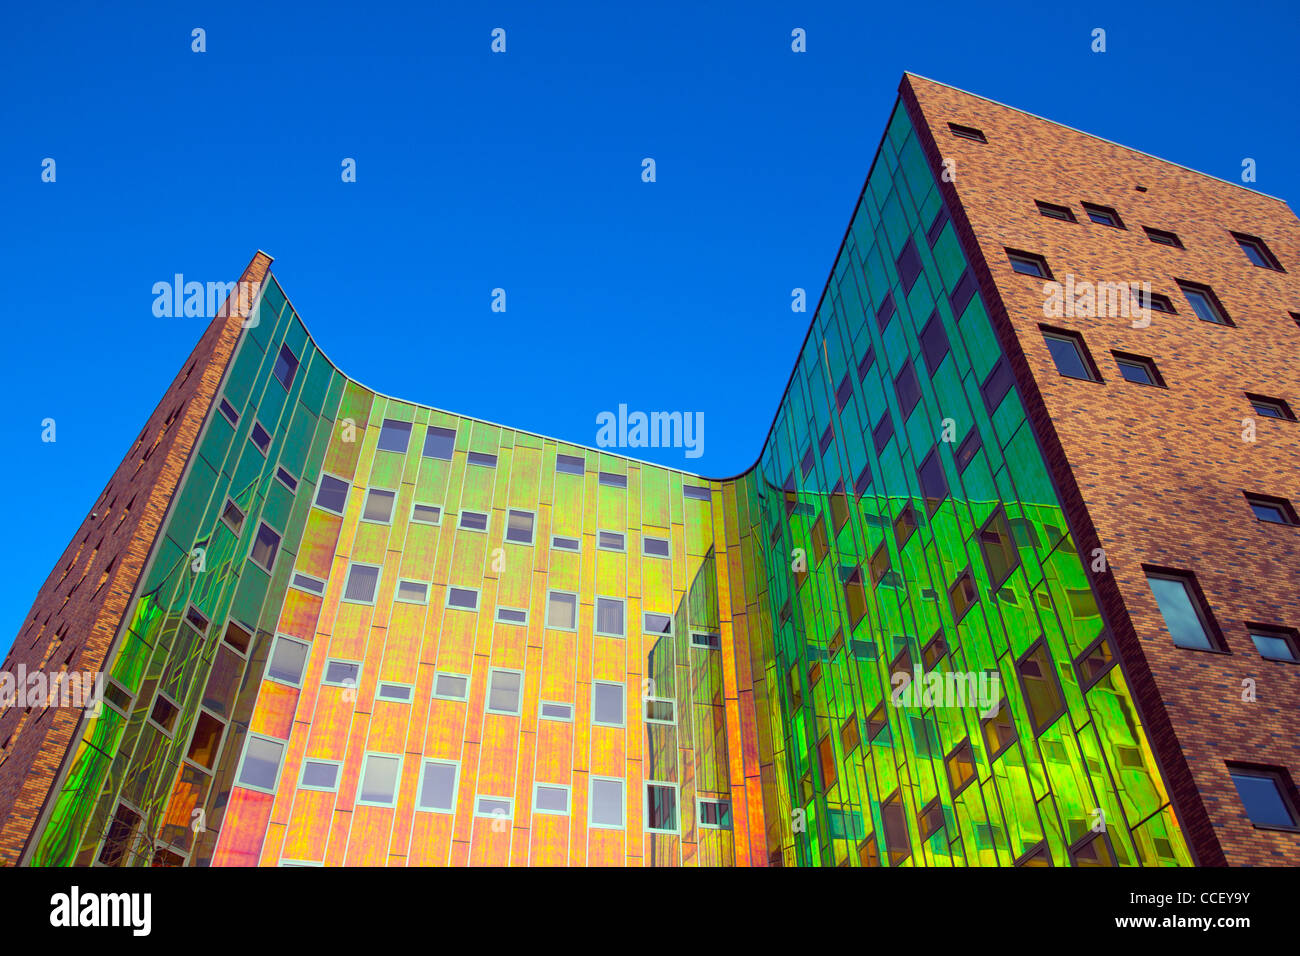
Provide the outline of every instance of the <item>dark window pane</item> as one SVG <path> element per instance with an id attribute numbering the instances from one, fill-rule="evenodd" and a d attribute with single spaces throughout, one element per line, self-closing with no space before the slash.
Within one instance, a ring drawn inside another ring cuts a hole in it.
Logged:
<path id="1" fill-rule="evenodd" d="M 455 430 L 446 428 L 430 426 L 427 432 L 423 452 L 423 457 L 447 460 L 451 460 L 455 442 Z"/>
<path id="2" fill-rule="evenodd" d="M 1243 770 L 1233 770 L 1231 777 L 1251 822 L 1260 826 L 1295 827 L 1296 821 L 1282 794 L 1278 777 L 1265 772 L 1254 772 Z"/>
<path id="3" fill-rule="evenodd" d="M 922 268 L 921 260 L 913 240 L 909 238 L 897 260 L 897 268 L 905 294 L 910 293 Z"/>
<path id="4" fill-rule="evenodd" d="M 389 451 L 404 455 L 408 446 L 412 428 L 411 423 L 391 420 L 385 420 L 382 425 L 378 442 L 378 450 Z"/>
<path id="5" fill-rule="evenodd" d="M 330 475 L 322 474 L 316 497 L 316 505 L 328 510 L 341 513 L 345 510 L 347 501 L 348 483 Z"/>

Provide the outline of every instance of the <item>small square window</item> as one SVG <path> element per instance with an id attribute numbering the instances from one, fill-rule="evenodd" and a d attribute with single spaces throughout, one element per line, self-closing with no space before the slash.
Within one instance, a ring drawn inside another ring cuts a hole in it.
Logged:
<path id="1" fill-rule="evenodd" d="M 298 480 L 283 467 L 278 467 L 275 476 L 290 492 L 296 492 L 298 485 Z"/>
<path id="2" fill-rule="evenodd" d="M 266 455 L 271 442 L 271 435 L 260 423 L 255 421 L 250 432 L 250 439 L 259 450 Z"/>
<path id="3" fill-rule="evenodd" d="M 607 531 L 597 531 L 597 547 L 601 550 L 620 552 L 625 551 L 625 535 L 619 532 Z"/>
<path id="4" fill-rule="evenodd" d="M 458 785 L 459 763 L 452 761 L 425 759 L 423 766 L 416 809 L 430 812 L 450 814 L 455 812 L 455 802 Z"/>
<path id="5" fill-rule="evenodd" d="M 407 450 L 412 429 L 412 423 L 385 419 L 382 424 L 378 441 L 378 450 L 393 452 L 403 456 Z"/>
<path id="6" fill-rule="evenodd" d="M 522 671 L 491 668 L 489 676 L 487 711 L 492 713 L 514 715 L 519 714 L 521 703 Z"/>
<path id="7" fill-rule="evenodd" d="M 903 369 L 895 380 L 894 384 L 904 422 L 920 401 L 921 397 L 920 384 L 913 365 L 910 361 L 905 363 Z"/>
<path id="8" fill-rule="evenodd" d="M 1270 660 L 1292 662 L 1300 662 L 1300 634 L 1296 630 L 1256 625 L 1247 625 L 1250 637 L 1261 657 Z"/>
<path id="9" fill-rule="evenodd" d="M 642 541 L 643 545 L 643 554 L 647 556 L 668 558 L 670 555 L 670 542 L 666 539 L 650 537 L 643 537 Z"/>
<path id="10" fill-rule="evenodd" d="M 371 522 L 386 524 L 390 522 L 396 498 L 396 492 L 383 489 L 369 488 L 361 520 Z"/>
<path id="11" fill-rule="evenodd" d="M 219 409 L 221 413 L 229 422 L 232 426 L 237 425 L 239 418 L 238 412 L 228 400 L 224 397 L 220 400 Z"/>
<path id="12" fill-rule="evenodd" d="M 1249 819 L 1255 826 L 1268 828 L 1297 829 L 1297 817 L 1293 802 L 1292 785 L 1282 768 L 1236 765 L 1229 764 L 1230 776 Z"/>
<path id="13" fill-rule="evenodd" d="M 395 598 L 399 602 L 419 604 L 427 604 L 429 584 L 425 582 L 413 580 L 403 579 L 398 582 Z"/>
<path id="14" fill-rule="evenodd" d="M 169 734 L 174 730 L 176 719 L 179 714 L 179 707 L 160 692 L 155 698 L 150 715 L 151 720 Z"/>
<path id="15" fill-rule="evenodd" d="M 311 646 L 302 641 L 283 635 L 276 636 L 267 667 L 267 678 L 296 687 L 301 684 Z"/>
<path id="16" fill-rule="evenodd" d="M 1063 376 L 1087 381 L 1100 382 L 1101 378 L 1097 371 L 1081 335 L 1077 333 L 1064 330 L 1050 329 L 1040 326 L 1049 352 L 1059 373 Z"/>
<path id="17" fill-rule="evenodd" d="M 552 628 L 568 630 L 575 630 L 577 625 L 577 594 L 550 590 L 548 594 L 548 605 L 546 625 Z"/>
<path id="18" fill-rule="evenodd" d="M 363 767 L 361 782 L 357 797 L 357 804 L 391 807 L 395 804 L 401 772 L 402 760 L 401 755 L 367 753 Z"/>
<path id="19" fill-rule="evenodd" d="M 922 263 L 914 241 L 909 237 L 897 259 L 896 266 L 905 295 L 910 293 L 922 269 Z"/>
<path id="20" fill-rule="evenodd" d="M 434 505 L 415 503 L 412 508 L 411 521 L 424 524 L 437 525 L 440 523 L 441 513 L 441 507 Z"/>
<path id="21" fill-rule="evenodd" d="M 1177 283 L 1190 304 L 1198 318 L 1209 323 L 1228 326 L 1233 325 L 1222 305 L 1213 291 L 1209 286 L 1178 280 Z"/>
<path id="22" fill-rule="evenodd" d="M 433 695 L 436 698 L 445 700 L 462 701 L 466 700 L 467 696 L 469 680 L 468 676 L 440 671 L 435 676 Z"/>
<path id="23" fill-rule="evenodd" d="M 626 721 L 624 697 L 625 688 L 623 684 L 604 681 L 594 681 L 592 685 L 592 722 L 597 725 L 615 727 L 624 727 Z"/>
<path id="24" fill-rule="evenodd" d="M 232 500 L 227 499 L 225 506 L 222 513 L 222 520 L 237 537 L 240 533 L 245 517 L 244 512 L 236 506 Z"/>
<path id="25" fill-rule="evenodd" d="M 1071 861 L 1076 867 L 1104 867 L 1109 868 L 1115 866 L 1115 861 L 1104 832 L 1089 833 L 1074 847 L 1069 850 Z"/>
<path id="26" fill-rule="evenodd" d="M 343 514 L 346 508 L 349 486 L 348 482 L 322 472 L 315 500 L 316 507 L 339 515 Z"/>
<path id="27" fill-rule="evenodd" d="M 601 471 L 598 477 L 598 483 L 602 486 L 625 489 L 627 486 L 627 476 Z"/>
<path id="28" fill-rule="evenodd" d="M 498 460 L 497 455 L 488 453 L 470 451 L 467 456 L 468 464 L 477 466 L 495 468 Z"/>
<path id="29" fill-rule="evenodd" d="M 506 533 L 505 537 L 507 541 L 527 545 L 533 544 L 534 538 L 534 525 L 535 517 L 532 512 L 511 509 L 508 513 Z"/>
<path id="30" fill-rule="evenodd" d="M 1291 503 L 1285 498 L 1246 493 L 1245 497 L 1256 517 L 1261 521 L 1277 524 L 1292 525 L 1297 525 L 1297 516 Z"/>
<path id="31" fill-rule="evenodd" d="M 725 799 L 705 798 L 698 798 L 698 818 L 699 826 L 704 829 L 715 829 L 728 830 L 732 829 L 732 818 L 730 801 Z"/>
<path id="32" fill-rule="evenodd" d="M 252 561 L 271 574 L 281 541 L 281 536 L 264 523 L 260 523 L 250 556 Z"/>
<path id="33" fill-rule="evenodd" d="M 278 354 L 273 370 L 273 375 L 283 386 L 286 390 L 290 389 L 297 370 L 299 366 L 299 360 L 287 345 L 283 345 Z"/>
<path id="34" fill-rule="evenodd" d="M 1189 649 L 1217 651 L 1222 649 L 1222 642 L 1196 585 L 1194 576 L 1186 572 L 1146 568 L 1147 579 L 1165 623 L 1175 645 Z"/>
<path id="35" fill-rule="evenodd" d="M 1153 360 L 1146 357 L 1115 351 L 1111 351 L 1123 378 L 1129 382 L 1163 388 L 1165 384 Z"/>
<path id="36" fill-rule="evenodd" d="M 556 471 L 559 473 L 575 475 L 583 475 L 585 472 L 585 460 L 581 457 L 557 453 L 556 458 Z"/>
<path id="37" fill-rule="evenodd" d="M 648 634 L 661 635 L 671 635 L 673 620 L 671 615 L 652 612 L 643 612 L 643 632 Z"/>
<path id="38" fill-rule="evenodd" d="M 427 431 L 423 451 L 423 457 L 451 461 L 454 451 L 456 434 L 455 430 L 443 427 L 430 426 Z"/>
<path id="39" fill-rule="evenodd" d="M 927 456 L 918 469 L 918 473 L 922 494 L 925 500 L 927 516 L 932 516 L 949 496 L 949 488 L 937 445 Z"/>
<path id="40" fill-rule="evenodd" d="M 322 684 L 350 688 L 358 687 L 361 667 L 360 662 L 337 659 L 327 659 L 322 679 Z"/>
<path id="41" fill-rule="evenodd" d="M 458 587 L 448 587 L 446 597 L 446 608 L 474 611 L 478 611 L 479 591 L 475 589 Z"/>
<path id="42" fill-rule="evenodd" d="M 625 637 L 624 616 L 625 603 L 622 599 L 597 596 L 596 603 L 595 634 L 604 636 Z"/>
<path id="43" fill-rule="evenodd" d="M 1006 248 L 1006 252 L 1013 270 L 1018 273 L 1042 278 L 1051 279 L 1052 274 L 1045 258 L 1037 254 Z"/>
<path id="44" fill-rule="evenodd" d="M 251 631 L 232 621 L 228 621 L 222 640 L 242 655 L 247 655 L 252 639 Z"/>
<path id="45" fill-rule="evenodd" d="M 466 530 L 480 532 L 486 532 L 488 528 L 489 518 L 487 514 L 473 511 L 462 511 L 459 518 L 459 528 Z"/>
<path id="46" fill-rule="evenodd" d="M 1116 210 L 1110 207 L 1083 202 L 1082 206 L 1091 222 L 1120 229 L 1125 228 Z"/>
<path id="47" fill-rule="evenodd" d="M 351 565 L 342 600 L 354 603 L 373 604 L 375 600 L 381 569 L 377 566 L 355 563 Z"/>
<path id="48" fill-rule="evenodd" d="M 680 828 L 677 816 L 677 784 L 646 781 L 645 829 L 649 833 L 678 833 Z"/>
<path id="49" fill-rule="evenodd" d="M 336 791 L 341 767 L 340 763 L 332 760 L 312 759 L 304 759 L 298 785 L 300 789 L 331 792 Z"/>
<path id="50" fill-rule="evenodd" d="M 949 122 L 947 125 L 951 133 L 956 137 L 966 139 L 980 143 L 987 144 L 987 139 L 984 133 L 977 128 Z"/>
<path id="51" fill-rule="evenodd" d="M 570 804 L 570 787 L 566 785 L 543 783 L 534 784 L 533 810 L 537 813 L 556 815 L 568 815 Z"/>
<path id="52" fill-rule="evenodd" d="M 552 548 L 559 550 L 573 551 L 575 552 L 580 550 L 580 539 L 560 536 L 553 536 L 552 541 Z"/>
<path id="53" fill-rule="evenodd" d="M 239 785 L 264 792 L 274 793 L 277 786 L 286 742 L 258 735 L 250 734 L 247 740 L 237 779 Z"/>
<path id="54" fill-rule="evenodd" d="M 625 825 L 624 804 L 625 781 L 621 779 L 592 776 L 590 780 L 589 815 L 589 825 L 594 828 L 615 829 L 623 829 Z"/>
<path id="55" fill-rule="evenodd" d="M 1245 234 L 1233 232 L 1232 236 L 1245 254 L 1248 260 L 1255 266 L 1281 272 L 1284 271 L 1277 259 L 1263 240 L 1257 237 Z"/>
<path id="56" fill-rule="evenodd" d="M 1295 422 L 1297 418 L 1288 403 L 1280 399 L 1249 393 L 1245 393 L 1255 413 L 1261 416 Z"/>
<path id="57" fill-rule="evenodd" d="M 1036 205 L 1039 213 L 1043 216 L 1071 223 L 1078 222 L 1073 212 L 1069 207 L 1041 201 L 1036 201 Z"/>
<path id="58" fill-rule="evenodd" d="M 651 723 L 672 724 L 676 723 L 675 701 L 663 698 L 645 698 L 645 720 Z"/>
<path id="59" fill-rule="evenodd" d="M 1174 248 L 1183 249 L 1184 245 L 1178 236 L 1174 232 L 1147 227 L 1143 227 L 1144 231 L 1151 242 L 1169 246 Z"/>

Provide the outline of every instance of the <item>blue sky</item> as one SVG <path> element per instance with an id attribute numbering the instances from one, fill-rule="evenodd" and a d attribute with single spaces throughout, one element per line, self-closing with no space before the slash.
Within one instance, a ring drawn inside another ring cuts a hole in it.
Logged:
<path id="1" fill-rule="evenodd" d="M 310 4 L 176 3 L 13 5 L 0 38 L 0 187 L 7 286 L 6 348 L 0 351 L 8 541 L 1 551 L 0 647 L 7 647 L 49 571 L 202 331 L 204 319 L 155 319 L 151 286 L 178 273 L 201 281 L 234 280 L 258 247 L 276 256 L 275 271 L 320 344 L 351 376 L 382 392 L 588 445 L 595 443 L 595 414 L 618 408 L 703 412 L 704 457 L 686 460 L 681 449 L 640 449 L 640 457 L 716 477 L 743 471 L 758 453 L 811 316 L 790 312 L 791 288 L 819 295 L 906 69 L 1227 179 L 1238 179 L 1243 156 L 1258 161 L 1258 189 L 1294 203 L 1300 152 L 1294 60 L 1300 15 L 1289 3 L 1038 4 L 493 4 L 470 10 L 322 1 Z M 1107 52 L 1090 52 L 1092 28 L 1107 29 Z M 506 29 L 506 54 L 490 52 L 491 30 Z M 657 183 L 641 182 L 642 158 L 656 159 Z M 41 443 L 41 420 L 57 420 L 57 442 Z M 357 160 L 357 183 L 340 181 L 343 158 Z M 790 51 L 793 28 L 807 31 L 807 53 Z M 495 287 L 507 290 L 507 312 L 489 310 Z M 206 53 L 191 52 L 192 28 L 206 30 Z M 56 182 L 41 182 L 43 158 L 56 160 Z"/>

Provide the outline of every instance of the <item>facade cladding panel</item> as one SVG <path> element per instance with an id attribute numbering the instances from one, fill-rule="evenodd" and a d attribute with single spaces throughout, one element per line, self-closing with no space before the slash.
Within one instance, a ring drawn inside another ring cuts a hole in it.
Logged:
<path id="1" fill-rule="evenodd" d="M 1259 659 L 1235 618 L 1289 627 L 1300 615 L 1281 583 L 1296 572 L 1292 529 L 1255 521 L 1241 490 L 1295 498 L 1283 421 L 1262 421 L 1253 447 L 1232 445 L 1240 390 L 1296 398 L 1295 376 L 1265 349 L 1273 302 L 1296 308 L 1288 274 L 1228 269 L 1225 249 L 1165 270 L 1215 289 L 1237 327 L 1209 327 L 1186 308 L 1140 332 L 1090 321 L 1053 323 L 1095 338 L 1091 346 L 1154 357 L 1170 389 L 1109 397 L 1101 389 L 1141 388 L 1106 368 L 1102 384 L 1059 378 L 1041 339 L 1042 289 L 1011 269 L 1003 246 L 1043 255 L 1058 274 L 1104 256 L 1129 269 L 1181 251 L 1116 228 L 1042 218 L 1033 200 L 1114 207 L 1126 223 L 1177 230 L 1188 250 L 1209 240 L 1219 213 L 1189 225 L 1174 204 L 1198 195 L 1233 214 L 1232 229 L 1265 239 L 1283 265 L 1300 257 L 1294 221 L 1270 201 L 907 75 L 785 396 L 755 467 L 734 479 L 710 480 L 388 398 L 351 381 L 320 352 L 273 276 L 265 281 L 254 322 L 215 323 L 230 345 L 195 349 L 206 393 L 186 443 L 166 453 L 176 475 L 153 520 L 114 545 L 136 555 L 136 573 L 90 638 L 113 685 L 97 716 L 55 710 L 53 718 L 1 716 L 0 798 L 9 809 L 0 861 L 53 865 L 1041 865 L 1296 861 L 1294 835 L 1251 827 L 1223 762 L 1300 767 L 1286 722 L 1298 702 L 1287 664 Z M 1143 566 L 1192 570 L 1233 656 L 1212 657 L 1171 644 Z M 1183 484 L 1151 448 L 1186 456 L 1188 473 L 1209 475 L 1207 460 L 1231 462 L 1231 477 Z M 54 670 L 49 643 L 23 634 L 11 655 Z M 34 622 L 62 599 L 54 576 L 34 607 Z M 1244 677 L 1257 679 L 1260 703 L 1235 704 Z M 1239 359 L 1213 336 L 1261 343 Z M 986 142 L 952 136 L 948 122 L 981 130 Z M 1090 574 L 1095 548 L 1106 548 L 1106 571 Z M 1245 566 L 1275 590 L 1233 578 Z M 1230 722 L 1239 727 L 1228 745 L 1211 736 Z M 955 183 L 940 175 L 945 158 L 957 158 Z M 1188 678 L 1184 654 L 1209 663 Z M 1130 203 L 1128 178 L 1150 188 Z M 1176 403 L 1157 415 L 1140 402 Z M 1199 730 L 1187 715 L 1216 715 Z"/>

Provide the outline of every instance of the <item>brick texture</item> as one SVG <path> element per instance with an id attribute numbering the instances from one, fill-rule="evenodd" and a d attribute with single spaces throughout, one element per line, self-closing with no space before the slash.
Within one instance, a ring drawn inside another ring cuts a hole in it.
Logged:
<path id="1" fill-rule="evenodd" d="M 17 674 L 22 664 L 28 672 L 100 672 L 117 635 L 198 436 L 214 400 L 252 302 L 249 294 L 260 288 L 269 270 L 271 258 L 259 251 L 245 270 L 235 292 L 211 323 L 42 586 L 2 669 Z M 62 769 L 79 736 L 81 710 L 68 708 L 27 708 L 14 705 L 0 713 L 0 866 L 19 863 Z"/>
<path id="2" fill-rule="evenodd" d="M 956 162 L 945 196 L 1067 511 L 1081 552 L 1103 548 L 1109 569 L 1093 580 L 1188 839 L 1200 865 L 1300 864 L 1300 834 L 1253 827 L 1228 776 L 1227 763 L 1236 761 L 1284 768 L 1294 780 L 1300 773 L 1300 665 L 1262 660 L 1247 633 L 1245 623 L 1300 627 L 1300 529 L 1256 520 L 1242 492 L 1256 492 L 1300 501 L 1300 424 L 1256 416 L 1244 392 L 1273 396 L 1300 407 L 1300 328 L 1289 312 L 1300 312 L 1300 224 L 1283 202 L 909 74 L 900 89 L 938 175 L 944 158 Z M 1007 247 L 1045 256 L 1056 281 L 1145 282 L 1172 301 L 1178 315 L 1154 314 L 1147 328 L 1133 328 L 1131 318 L 1046 317 L 1044 280 L 1012 272 Z M 1145 577 L 1144 564 L 1193 572 L 1227 649 L 1225 654 L 1175 647 Z M 1081 332 L 1104 381 L 1099 384 L 1059 374 L 1043 339 L 1040 324 Z M 1197 319 L 1174 279 L 1211 286 L 1236 327 L 1221 327 Z M 1111 350 L 1151 357 L 1168 385 L 1167 390 L 1128 382 L 1119 375 Z M 1246 257 L 1229 231 L 1262 237 L 1287 272 L 1256 267 Z M 1116 208 L 1126 228 L 1116 229 L 1088 221 L 1081 202 Z M 1034 200 L 1069 206 L 1079 222 L 1062 222 L 1040 215 Z M 1142 226 L 1177 232 L 1184 250 L 1152 243 Z M 949 122 L 983 130 L 986 144 L 953 136 Z M 1243 419 L 1253 419 L 1257 441 L 1243 441 Z M 1254 681 L 1256 701 L 1242 700 L 1245 680 Z"/>

